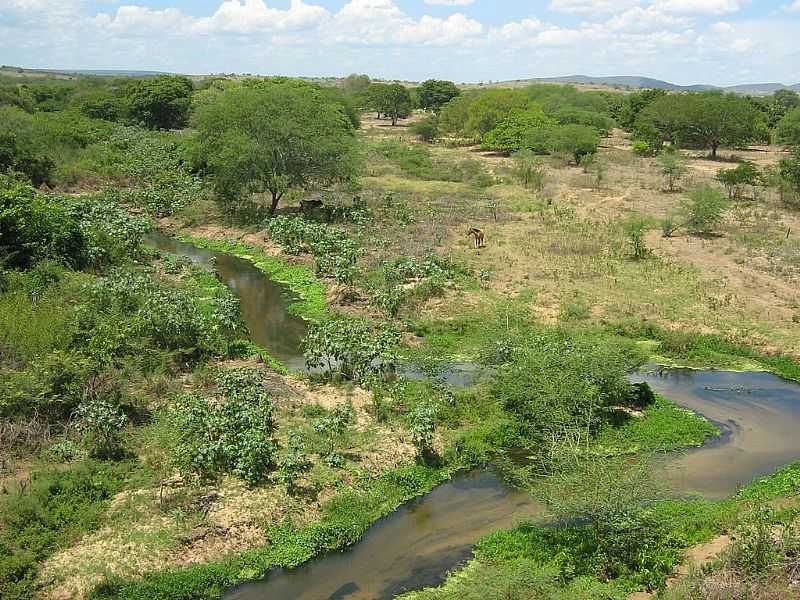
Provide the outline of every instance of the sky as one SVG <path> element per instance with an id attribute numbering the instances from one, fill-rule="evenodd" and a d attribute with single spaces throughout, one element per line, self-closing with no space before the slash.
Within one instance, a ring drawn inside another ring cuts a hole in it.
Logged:
<path id="1" fill-rule="evenodd" d="M 192 74 L 225 73 L 307 76 L 338 76 L 363 72 L 377 78 L 415 80 L 439 78 L 463 82 L 494 81 L 568 75 L 635 75 L 653 77 L 681 84 L 703 83 L 721 85 L 763 82 L 800 83 L 800 0 L 126 0 L 0 0 L 0 63 L 31 68 L 156 70 Z"/>

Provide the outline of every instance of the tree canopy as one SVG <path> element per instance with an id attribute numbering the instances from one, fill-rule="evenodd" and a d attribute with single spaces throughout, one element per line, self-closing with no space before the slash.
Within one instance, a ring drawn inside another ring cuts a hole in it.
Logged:
<path id="1" fill-rule="evenodd" d="M 439 112 L 444 105 L 454 98 L 460 95 L 461 92 L 453 82 L 431 79 L 422 83 L 418 91 L 420 107 L 424 109 Z"/>
<path id="2" fill-rule="evenodd" d="M 410 115 L 413 109 L 413 103 L 411 94 L 407 88 L 400 84 L 373 84 L 370 89 L 371 102 L 373 106 L 379 113 L 390 117 L 392 121 L 392 125 L 396 126 L 399 120 Z"/>
<path id="3" fill-rule="evenodd" d="M 539 150 L 528 143 L 534 130 L 543 130 L 550 129 L 556 125 L 555 121 L 546 116 L 539 106 L 533 106 L 525 110 L 515 110 L 507 117 L 498 123 L 496 127 L 484 135 L 483 146 L 488 149 L 506 152 L 518 152 L 524 149 L 530 149 Z"/>
<path id="4" fill-rule="evenodd" d="M 186 125 L 189 115 L 193 86 L 192 81 L 185 77 L 164 75 L 152 78 L 133 80 L 126 86 L 124 98 L 129 119 L 152 129 L 177 129 Z"/>
<path id="5" fill-rule="evenodd" d="M 270 211 L 274 212 L 286 192 L 290 190 L 347 181 L 355 177 L 359 163 L 353 126 L 341 106 L 326 100 L 324 95 L 314 88 L 272 82 L 255 88 L 241 87 L 223 91 L 213 100 L 197 109 L 195 124 L 197 131 L 194 148 L 197 160 L 213 174 L 216 191 L 225 199 L 236 201 L 252 194 L 269 193 L 271 197 Z"/>
<path id="6" fill-rule="evenodd" d="M 777 140 L 779 143 L 793 146 L 800 146 L 800 108 L 795 108 L 786 114 L 777 126 Z"/>

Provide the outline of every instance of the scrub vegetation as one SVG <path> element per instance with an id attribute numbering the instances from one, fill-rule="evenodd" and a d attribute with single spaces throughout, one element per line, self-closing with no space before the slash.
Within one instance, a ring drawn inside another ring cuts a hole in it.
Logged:
<path id="1" fill-rule="evenodd" d="M 699 447 L 721 434 L 716 425 L 628 378 L 651 364 L 766 371 L 800 382 L 800 309 L 796 293 L 800 269 L 800 157 L 796 93 L 750 98 L 713 92 L 597 91 L 557 85 L 463 90 L 448 81 L 430 80 L 413 87 L 354 75 L 327 87 L 295 79 L 157 78 L 0 81 L 0 598 L 217 599 L 233 586 L 355 544 L 374 522 L 466 469 L 492 465 L 507 481 L 547 506 L 542 516 L 476 541 L 474 557 L 440 587 L 409 593 L 408 599 L 623 598 L 641 590 L 671 598 L 760 598 L 796 576 L 798 466 L 791 465 L 720 502 L 688 497 L 665 488 L 659 476 L 667 453 Z M 293 374 L 250 339 L 239 298 L 214 268 L 149 248 L 147 235 L 154 228 L 197 246 L 245 259 L 287 290 L 286 311 L 304 320 L 307 332 L 297 353 L 308 369 Z M 692 547 L 725 534 L 737 539 L 712 567 L 677 583 L 670 579 Z M 458 365 L 470 367 L 467 386 L 452 376 Z"/>

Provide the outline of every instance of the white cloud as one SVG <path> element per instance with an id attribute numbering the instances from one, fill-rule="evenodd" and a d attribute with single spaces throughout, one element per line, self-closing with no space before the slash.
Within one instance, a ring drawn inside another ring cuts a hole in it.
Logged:
<path id="1" fill-rule="evenodd" d="M 679 16 L 666 14 L 651 6 L 646 8 L 636 7 L 630 9 L 610 19 L 606 24 L 612 31 L 644 32 L 665 29 L 685 28 L 691 24 L 688 18 Z"/>
<path id="2" fill-rule="evenodd" d="M 749 0 L 656 0 L 653 6 L 660 11 L 683 14 L 710 15 L 717 15 L 733 13 L 742 9 L 745 5 L 749 3 Z"/>
<path id="3" fill-rule="evenodd" d="M 623 11 L 641 4 L 641 0 L 552 0 L 548 6 L 551 11 L 569 14 L 584 14 L 588 15 L 609 14 Z"/>
<path id="4" fill-rule="evenodd" d="M 784 7 L 786 11 L 793 12 L 800 12 L 800 0 L 795 0 L 793 3 Z"/>
<path id="5" fill-rule="evenodd" d="M 473 4 L 475 0 L 424 0 L 425 4 L 430 5 L 455 6 L 468 6 Z"/>
<path id="6" fill-rule="evenodd" d="M 225 0 L 215 13 L 210 17 L 200 19 L 192 26 L 197 32 L 251 33 L 255 32 L 278 31 L 307 28 L 318 24 L 330 16 L 327 10 L 323 7 L 304 3 L 302 0 L 292 0 L 288 10 L 281 10 L 268 7 L 263 0 Z"/>

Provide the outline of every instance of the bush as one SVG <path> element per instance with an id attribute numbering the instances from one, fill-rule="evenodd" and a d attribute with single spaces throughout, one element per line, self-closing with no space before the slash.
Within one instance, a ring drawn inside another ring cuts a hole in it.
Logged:
<path id="1" fill-rule="evenodd" d="M 309 253 L 314 256 L 317 274 L 332 277 L 345 284 L 352 284 L 358 271 L 357 262 L 362 252 L 355 242 L 344 233 L 331 228 L 323 224 L 312 222 L 296 216 L 278 216 L 268 220 L 267 229 L 270 237 L 288 253 L 294 255 Z"/>
<path id="2" fill-rule="evenodd" d="M 424 463 L 429 463 L 435 455 L 434 446 L 433 446 L 436 427 L 437 413 L 437 407 L 431 402 L 423 402 L 416 405 L 408 416 L 409 428 L 414 444 L 417 449 L 418 459 Z"/>
<path id="3" fill-rule="evenodd" d="M 600 136 L 594 128 L 583 125 L 563 125 L 553 129 L 552 134 L 550 147 L 553 152 L 566 154 L 572 157 L 576 165 L 580 165 L 582 159 L 586 156 L 595 154 L 599 148 L 600 140 Z"/>
<path id="4" fill-rule="evenodd" d="M 632 258 L 636 260 L 641 260 L 650 256 L 650 251 L 647 247 L 645 237 L 646 234 L 649 229 L 649 224 L 648 220 L 641 218 L 633 218 L 623 224 L 623 228 L 629 244 Z"/>
<path id="5" fill-rule="evenodd" d="M 83 535 L 96 529 L 102 520 L 108 502 L 121 488 L 124 482 L 123 469 L 93 462 L 86 462 L 66 470 L 54 470 L 36 474 L 27 492 L 0 495 L 0 563 L 0 596 L 5 600 L 26 600 L 36 595 L 39 586 L 38 573 L 41 562 L 61 548 L 67 547 Z"/>
<path id="6" fill-rule="evenodd" d="M 687 160 L 678 150 L 671 146 L 661 153 L 657 160 L 660 172 L 665 179 L 668 191 L 672 192 L 676 191 L 676 187 L 680 180 L 685 176 L 688 171 Z"/>
<path id="7" fill-rule="evenodd" d="M 10 253 L 4 265 L 13 268 L 27 269 L 37 262 L 46 258 L 61 259 L 71 266 L 78 268 L 86 264 L 86 243 L 79 224 L 64 204 L 38 192 L 31 185 L 0 175 L 0 246 Z"/>
<path id="8" fill-rule="evenodd" d="M 513 173 L 523 186 L 536 192 L 540 192 L 544 190 L 545 174 L 543 166 L 536 156 L 532 151 L 522 151 L 513 155 L 514 163 L 514 168 Z"/>
<path id="9" fill-rule="evenodd" d="M 116 403 L 104 398 L 93 398 L 80 404 L 75 414 L 78 430 L 83 436 L 83 441 L 91 457 L 107 460 L 118 458 L 122 455 L 121 440 L 121 431 L 127 423 L 127 418 Z"/>
<path id="10" fill-rule="evenodd" d="M 648 157 L 655 155 L 655 153 L 652 148 L 650 144 L 646 141 L 640 140 L 636 140 L 633 142 L 632 149 L 633 153 L 637 155 L 637 156 Z"/>
<path id="11" fill-rule="evenodd" d="M 412 125 L 410 129 L 413 134 L 426 143 L 433 143 L 439 138 L 438 119 L 439 118 L 434 115 Z"/>
<path id="12" fill-rule="evenodd" d="M 377 332 L 365 322 L 355 318 L 347 318 L 341 317 L 311 325 L 303 344 L 306 363 L 309 369 L 322 369 L 325 374 L 330 377 L 338 376 L 358 382 L 364 381 L 373 375 L 381 373 L 386 366 L 394 360 L 390 352 L 400 340 L 400 334 L 392 326 L 383 326 Z"/>
<path id="13" fill-rule="evenodd" d="M 763 176 L 761 171 L 756 164 L 749 161 L 744 161 L 738 165 L 733 169 L 724 169 L 719 171 L 717 175 L 717 180 L 724 185 L 728 193 L 729 200 L 740 200 L 744 197 L 744 193 L 747 186 L 750 186 L 753 191 L 753 199 L 757 195 L 755 191 L 757 187 L 763 183 Z"/>
<path id="14" fill-rule="evenodd" d="M 627 372 L 641 364 L 644 359 L 633 345 L 600 338 L 584 338 L 559 331 L 533 333 L 514 353 L 511 361 L 499 367 L 492 386 L 492 392 L 520 421 L 526 429 L 533 446 L 570 428 L 596 429 L 606 417 L 605 409 L 612 406 L 626 406 L 634 399 L 635 393 L 626 377 Z"/>
<path id="15" fill-rule="evenodd" d="M 689 194 L 689 197 L 682 202 L 681 206 L 686 218 L 686 224 L 692 232 L 700 234 L 711 234 L 722 220 L 725 212 L 728 208 L 728 203 L 721 193 L 707 185 L 695 190 Z"/>
<path id="16" fill-rule="evenodd" d="M 170 432 L 169 449 L 173 466 L 183 475 L 201 481 L 213 481 L 223 474 L 230 473 L 254 486 L 264 481 L 275 464 L 277 447 L 274 437 L 275 427 L 272 402 L 263 385 L 263 373 L 250 369 L 220 370 L 216 379 L 218 394 L 214 401 L 192 394 L 177 397 L 164 416 Z"/>

